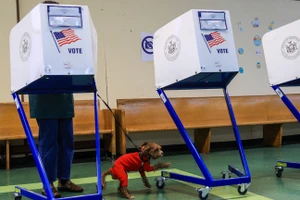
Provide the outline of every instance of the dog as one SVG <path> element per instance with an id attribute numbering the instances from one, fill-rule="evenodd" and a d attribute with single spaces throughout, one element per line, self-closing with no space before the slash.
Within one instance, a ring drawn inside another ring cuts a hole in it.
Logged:
<path id="1" fill-rule="evenodd" d="M 106 188 L 106 184 L 105 179 L 107 175 L 111 175 L 112 179 L 119 180 L 120 183 L 118 188 L 118 192 L 124 197 L 128 199 L 134 199 L 134 196 L 131 195 L 128 189 L 128 177 L 127 172 L 134 171 L 139 171 L 140 175 L 141 175 L 142 181 L 145 187 L 150 188 L 151 187 L 146 176 L 145 171 L 147 172 L 154 171 L 160 169 L 169 168 L 171 163 L 163 163 L 159 162 L 153 166 L 150 165 L 150 161 L 151 159 L 155 160 L 160 158 L 164 155 L 160 145 L 153 143 L 144 142 L 140 147 L 140 152 L 129 153 L 123 155 L 116 160 L 113 166 L 102 174 L 102 187 L 104 191 Z"/>

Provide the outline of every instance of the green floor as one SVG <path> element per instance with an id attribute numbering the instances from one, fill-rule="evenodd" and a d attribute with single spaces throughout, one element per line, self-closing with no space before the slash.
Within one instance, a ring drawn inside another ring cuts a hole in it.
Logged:
<path id="1" fill-rule="evenodd" d="M 280 200 L 284 199 L 293 200 L 300 199 L 300 171 L 295 169 L 285 169 L 282 178 L 276 178 L 274 171 L 274 166 L 277 159 L 281 159 L 295 162 L 300 161 L 299 157 L 300 145 L 286 145 L 281 148 L 265 148 L 249 149 L 245 150 L 252 177 L 252 182 L 249 188 L 248 193 L 244 196 L 239 195 L 235 186 L 216 187 L 211 190 L 208 199 L 213 199 L 217 200 L 226 199 L 276 199 Z M 152 189 L 147 189 L 142 186 L 138 173 L 130 173 L 129 187 L 136 199 L 151 200 L 174 200 L 199 199 L 195 189 L 197 186 L 187 183 L 179 182 L 172 180 L 168 180 L 164 189 L 160 190 L 156 189 L 154 179 L 160 172 L 151 172 L 147 174 L 152 185 Z M 21 185 L 26 188 L 40 193 L 41 186 L 37 172 L 35 168 L 23 168 L 19 169 L 13 169 L 8 172 L 4 170 L 0 170 L 0 199 L 5 200 L 14 199 L 13 193 L 15 185 Z M 220 172 L 227 169 L 227 164 L 232 164 L 239 168 L 242 168 L 239 156 L 237 151 L 225 151 L 223 152 L 214 152 L 207 155 L 202 155 L 213 177 L 217 179 L 221 177 Z M 82 185 L 85 189 L 84 194 L 95 193 L 96 173 L 95 163 L 84 163 L 82 164 L 73 164 L 72 173 L 72 177 L 73 181 Z M 182 155 L 172 155 L 166 156 L 161 160 L 171 162 L 172 166 L 170 170 L 185 174 L 190 174 L 196 176 L 203 176 L 193 159 L 191 155 L 184 154 Z M 122 199 L 116 192 L 118 182 L 108 179 L 107 190 L 103 192 L 104 200 L 113 200 Z M 110 162 L 101 162 L 102 170 L 106 170 L 110 166 Z M 62 193 L 64 197 L 75 194 Z"/>

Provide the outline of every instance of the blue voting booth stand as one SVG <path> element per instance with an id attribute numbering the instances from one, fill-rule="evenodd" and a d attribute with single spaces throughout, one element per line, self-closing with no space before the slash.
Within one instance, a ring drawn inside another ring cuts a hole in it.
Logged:
<path id="1" fill-rule="evenodd" d="M 283 92 L 282 87 L 296 87 L 300 86 L 300 81 L 299 77 L 300 73 L 300 30 L 299 31 L 300 19 L 290 23 L 266 33 L 263 37 L 262 42 L 264 51 L 269 82 L 271 87 L 276 93 L 282 101 L 298 121 L 300 124 L 300 115 L 297 109 L 289 99 L 287 95 Z M 275 172 L 277 177 L 281 177 L 283 172 L 284 168 L 293 168 L 300 169 L 300 163 L 292 162 L 287 162 L 282 160 L 278 160 L 275 168 Z"/>
<path id="2" fill-rule="evenodd" d="M 39 175 L 46 192 L 47 197 L 20 187 L 16 185 L 15 199 L 20 200 L 22 196 L 36 200 L 55 200 L 54 196 L 38 150 L 36 146 L 28 120 L 19 97 L 20 95 L 35 94 L 41 95 L 46 94 L 86 93 L 93 94 L 94 104 L 96 155 L 97 193 L 72 197 L 58 198 L 61 199 L 79 200 L 83 199 L 96 200 L 102 199 L 102 191 L 100 161 L 100 137 L 98 119 L 98 107 L 96 77 L 95 79 L 97 64 L 97 34 L 87 6 L 54 5 L 42 4 L 38 4 L 11 30 L 10 37 L 11 88 L 12 96 L 14 101 L 36 165 Z"/>
<path id="3" fill-rule="evenodd" d="M 212 187 L 231 185 L 238 185 L 238 191 L 241 195 L 245 195 L 251 182 L 250 173 L 231 102 L 227 87 L 239 71 L 236 55 L 231 24 L 230 15 L 228 11 L 205 10 L 196 10 L 195 9 L 187 12 L 167 24 L 154 33 L 154 58 L 156 85 L 158 94 L 178 129 L 183 139 L 204 177 L 201 178 L 183 175 L 165 170 L 161 171 L 161 177 L 156 178 L 156 186 L 161 189 L 165 187 L 165 183 L 167 179 L 172 179 L 202 185 L 205 187 L 197 189 L 198 193 L 200 199 L 207 199 L 210 191 Z M 228 171 L 223 173 L 222 179 L 218 180 L 214 179 L 196 149 L 179 117 L 174 109 L 165 92 L 168 90 L 200 90 L 202 89 L 219 89 L 223 90 L 224 95 L 228 110 L 243 167 L 243 172 L 231 165 L 228 165 Z M 236 174 L 237 178 L 231 178 L 230 173 Z"/>
<path id="4" fill-rule="evenodd" d="M 300 124 L 300 114 L 296 107 L 293 104 L 282 90 L 279 85 L 275 85 L 271 87 L 274 89 L 274 90 L 280 97 L 282 101 L 287 107 L 298 121 Z M 275 168 L 275 172 L 276 176 L 280 178 L 282 175 L 283 170 L 284 172 L 284 168 L 289 168 L 300 169 L 300 163 L 294 162 L 289 162 L 281 160 L 278 160 L 276 165 Z M 299 83 L 293 82 L 295 83 L 287 83 L 283 85 L 282 86 L 282 87 L 287 86 L 285 87 L 292 86 L 300 86 L 300 81 L 296 81 Z M 297 85 L 294 85 L 295 84 Z"/>
<path id="5" fill-rule="evenodd" d="M 37 88 L 29 86 L 19 91 L 12 93 L 13 98 L 16 104 L 17 110 L 29 144 L 37 169 L 43 185 L 45 186 L 47 197 L 20 187 L 16 185 L 15 198 L 16 200 L 20 200 L 22 196 L 26 197 L 30 199 L 44 199 L 51 200 L 55 199 L 52 192 L 40 155 L 35 143 L 30 127 L 19 97 L 20 94 L 40 94 L 47 93 L 45 94 L 58 93 L 94 93 L 94 104 L 95 126 L 96 155 L 97 177 L 97 194 L 92 194 L 72 197 L 62 198 L 58 199 L 66 199 L 79 200 L 83 199 L 96 200 L 102 199 L 101 175 L 100 162 L 100 142 L 98 118 L 98 113 L 97 92 L 96 85 L 93 77 L 85 78 L 87 82 L 85 84 L 78 86 L 79 85 L 74 86 L 71 82 L 77 78 L 80 80 L 84 77 L 73 77 L 69 76 L 65 77 L 56 77 L 45 77 L 49 85 L 44 85 L 36 84 L 42 87 Z M 66 87 L 60 87 L 54 88 L 50 85 L 54 85 L 59 82 Z"/>

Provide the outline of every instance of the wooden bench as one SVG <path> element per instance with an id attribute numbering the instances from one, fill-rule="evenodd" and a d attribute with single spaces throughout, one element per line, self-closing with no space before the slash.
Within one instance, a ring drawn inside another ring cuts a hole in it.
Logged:
<path id="1" fill-rule="evenodd" d="M 6 169 L 9 170 L 10 168 L 10 141 L 15 140 L 21 140 L 27 139 L 19 117 L 16 107 L 15 103 L 0 103 L 0 141 L 5 141 L 6 145 Z M 93 100 L 75 100 L 75 115 L 73 123 L 74 131 L 74 136 L 95 135 L 94 105 Z M 112 156 L 116 156 L 115 120 L 109 110 L 101 110 L 99 105 L 99 118 L 100 134 L 111 135 L 111 140 L 110 149 Z M 29 104 L 26 102 L 22 103 L 22 104 L 32 131 L 34 138 L 38 138 L 38 128 L 37 123 L 35 119 L 31 119 L 29 113 Z"/>
<path id="2" fill-rule="evenodd" d="M 287 123 L 292 123 L 297 121 L 277 95 L 266 95 L 262 96 L 237 96 L 231 97 L 231 101 L 238 126 L 253 125 L 263 125 L 263 140 L 265 146 L 280 147 L 282 142 L 282 124 Z M 221 127 L 225 127 L 232 126 L 224 97 L 189 97 L 187 98 L 169 98 L 174 108 L 186 129 L 194 129 L 194 142 L 197 149 L 200 153 L 209 153 L 210 149 L 210 140 L 212 132 L 212 128 Z M 176 130 L 178 130 L 160 98 L 152 98 L 142 99 L 117 99 L 117 108 L 121 109 L 116 113 L 123 127 L 128 134 L 142 132 Z M 117 126 L 116 130 L 118 150 L 121 154 L 126 153 L 126 138 L 121 129 Z M 300 95 L 289 95 L 290 99 L 299 110 L 300 108 Z"/>

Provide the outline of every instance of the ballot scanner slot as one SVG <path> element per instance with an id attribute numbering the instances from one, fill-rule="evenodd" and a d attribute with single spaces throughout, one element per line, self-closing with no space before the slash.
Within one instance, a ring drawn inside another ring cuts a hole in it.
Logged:
<path id="1" fill-rule="evenodd" d="M 225 12 L 214 12 L 200 11 L 198 13 L 200 25 L 200 29 L 203 30 L 227 30 L 227 28 Z"/>
<path id="2" fill-rule="evenodd" d="M 65 27 L 82 28 L 82 12 L 81 7 L 67 6 L 48 6 L 48 22 L 50 27 Z"/>

